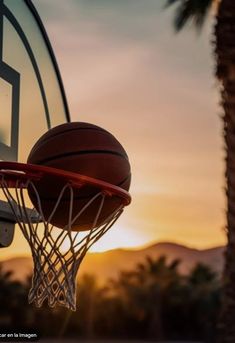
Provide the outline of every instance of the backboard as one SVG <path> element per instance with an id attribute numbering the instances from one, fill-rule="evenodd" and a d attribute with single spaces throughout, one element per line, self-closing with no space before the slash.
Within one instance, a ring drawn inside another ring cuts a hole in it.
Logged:
<path id="1" fill-rule="evenodd" d="M 31 1 L 27 0 L 0 0 L 0 159 L 24 162 L 27 158 L 28 153 L 35 142 L 48 128 L 55 126 L 69 120 L 69 116 L 67 104 L 59 72 L 51 46 L 45 30 L 39 17 Z"/>
<path id="2" fill-rule="evenodd" d="M 39 137 L 50 128 L 70 120 L 68 108 L 64 90 L 58 67 L 47 35 L 45 29 L 35 8 L 30 0 L 0 0 L 0 160 L 26 162 L 29 153 L 32 147 Z M 9 210 L 0 201 L 0 226 L 1 220 L 10 222 L 10 218 L 5 215 Z M 0 227 L 0 242 L 2 231 Z"/>

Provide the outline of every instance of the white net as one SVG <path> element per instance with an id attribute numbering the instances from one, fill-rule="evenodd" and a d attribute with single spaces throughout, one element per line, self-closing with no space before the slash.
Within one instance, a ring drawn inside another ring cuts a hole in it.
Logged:
<path id="1" fill-rule="evenodd" d="M 80 265 L 89 248 L 101 237 L 107 232 L 122 213 L 124 205 L 119 205 L 109 216 L 104 219 L 100 220 L 101 213 L 106 200 L 110 195 L 102 191 L 98 192 L 87 200 L 86 204 L 75 213 L 75 209 L 76 197 L 73 186 L 69 183 L 64 184 L 54 204 L 49 216 L 45 219 L 42 203 L 42 201 L 33 181 L 29 179 L 23 182 L 19 177 L 12 189 L 2 174 L 0 181 L 3 194 L 9 204 L 14 215 L 15 219 L 19 226 L 30 247 L 34 263 L 34 268 L 31 289 L 29 293 L 29 303 L 35 303 L 39 308 L 46 300 L 51 308 L 59 304 L 74 311 L 76 310 L 76 276 Z M 68 202 L 69 206 L 67 213 L 66 224 L 63 228 L 59 228 L 51 224 L 54 215 L 60 207 L 65 192 L 69 193 L 69 198 Z M 76 232 L 72 231 L 74 223 L 78 223 L 85 211 L 89 211 L 90 206 L 94 209 L 94 203 L 96 207 L 94 218 L 92 218 L 91 229 L 83 232 Z M 28 196 L 28 189 L 34 192 L 37 204 L 36 207 L 32 204 Z"/>

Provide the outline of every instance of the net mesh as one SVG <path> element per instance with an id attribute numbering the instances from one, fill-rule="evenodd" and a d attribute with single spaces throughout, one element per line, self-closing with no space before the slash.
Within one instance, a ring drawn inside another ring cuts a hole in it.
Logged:
<path id="1" fill-rule="evenodd" d="M 74 207 L 75 197 L 74 188 L 70 183 L 66 183 L 62 188 L 56 201 L 49 217 L 45 219 L 39 194 L 35 186 L 34 182 L 30 179 L 23 183 L 20 179 L 16 181 L 14 188 L 10 188 L 3 175 L 1 177 L 1 184 L 2 194 L 8 202 L 14 215 L 15 219 L 19 226 L 30 247 L 34 263 L 34 267 L 32 281 L 32 286 L 29 293 L 29 303 L 35 303 L 39 308 L 46 300 L 51 308 L 59 304 L 74 311 L 76 310 L 76 276 L 80 265 L 89 248 L 101 237 L 108 231 L 121 214 L 123 210 L 123 205 L 121 205 L 107 218 L 101 222 L 99 219 L 106 198 L 111 195 L 101 191 L 97 193 L 89 199 L 83 208 L 74 214 Z M 55 213 L 63 198 L 63 194 L 69 191 L 70 196 L 69 199 L 69 208 L 67 222 L 66 226 L 61 229 L 56 227 L 50 223 L 51 219 Z M 80 216 L 95 202 L 98 202 L 97 211 L 92 219 L 91 230 L 83 232 L 76 232 L 72 231 L 73 224 L 78 221 Z M 37 211 L 29 200 L 27 191 L 30 187 L 34 191 L 37 201 Z"/>

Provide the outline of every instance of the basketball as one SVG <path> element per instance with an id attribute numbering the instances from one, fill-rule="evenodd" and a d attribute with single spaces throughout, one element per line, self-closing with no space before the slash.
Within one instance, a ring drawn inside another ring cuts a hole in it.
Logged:
<path id="1" fill-rule="evenodd" d="M 129 190 L 131 178 L 130 163 L 126 152 L 122 146 L 112 134 L 100 127 L 92 124 L 80 122 L 73 122 L 60 125 L 51 129 L 42 136 L 34 145 L 28 157 L 27 163 L 41 165 L 55 168 L 70 172 L 76 173 L 97 179 L 119 187 L 127 191 Z M 40 197 L 42 210 L 45 218 L 49 218 L 61 191 L 64 185 L 62 181 L 56 178 L 44 178 L 36 183 L 35 187 Z M 53 216 L 50 220 L 50 223 L 60 228 L 64 228 L 68 222 L 70 202 L 70 194 L 67 188 L 62 196 L 61 200 Z M 73 224 L 72 230 L 77 231 L 89 230 L 92 226 L 94 220 L 99 206 L 100 199 L 98 197 L 82 214 Z M 86 186 L 75 192 L 73 206 L 73 216 L 74 216 L 100 191 L 92 187 Z M 105 197 L 104 204 L 100 213 L 97 225 L 101 223 L 117 209 L 121 204 L 121 199 L 116 196 Z M 30 199 L 37 210 L 38 203 L 35 191 L 29 187 L 28 191 Z"/>

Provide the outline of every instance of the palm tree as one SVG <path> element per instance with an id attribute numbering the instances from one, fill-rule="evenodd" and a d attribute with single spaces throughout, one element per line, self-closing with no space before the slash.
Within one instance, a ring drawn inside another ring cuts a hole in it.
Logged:
<path id="1" fill-rule="evenodd" d="M 207 15 L 214 5 L 216 8 L 216 21 L 213 40 L 216 65 L 216 76 L 219 80 L 221 92 L 221 103 L 224 113 L 223 117 L 224 131 L 224 138 L 226 154 L 226 169 L 225 173 L 226 181 L 227 209 L 226 217 L 227 221 L 226 225 L 227 235 L 227 247 L 225 255 L 223 302 L 221 317 L 219 328 L 222 336 L 218 338 L 218 342 L 235 343 L 235 243 L 235 149 L 235 0 L 166 0 L 166 6 L 174 5 L 176 6 L 174 23 L 176 31 L 179 31 L 188 24 L 193 24 L 197 29 L 201 29 L 205 20 Z"/>
<path id="2" fill-rule="evenodd" d="M 130 323 L 132 319 L 137 324 L 136 333 L 139 328 L 146 335 L 148 339 L 156 341 L 162 341 L 165 337 L 163 316 L 166 302 L 172 297 L 173 290 L 181 284 L 182 278 L 178 272 L 178 268 L 180 261 L 174 260 L 169 263 L 164 255 L 156 259 L 147 256 L 143 262 L 139 263 L 133 271 L 127 271 L 121 272 L 118 279 L 112 281 L 112 288 L 116 291 L 118 296 L 122 299 L 125 309 L 125 313 L 129 314 L 128 319 Z"/>
<path id="3" fill-rule="evenodd" d="M 206 342 L 214 342 L 217 335 L 215 331 L 216 323 L 218 319 L 220 304 L 220 295 L 221 291 L 220 287 L 220 283 L 216 273 L 212 271 L 210 267 L 201 263 L 196 264 L 187 277 L 187 285 L 189 288 L 189 296 L 187 300 L 189 304 L 190 311 L 189 313 L 192 325 L 193 328 L 197 330 L 195 333 L 196 334 L 200 331 L 200 337 Z"/>
<path id="4" fill-rule="evenodd" d="M 143 263 L 139 263 L 134 274 L 136 276 L 142 287 L 146 291 L 145 298 L 145 304 L 149 307 L 148 311 L 150 315 L 148 331 L 148 338 L 159 340 L 164 338 L 164 326 L 163 313 L 164 305 L 167 298 L 168 300 L 173 293 L 173 289 L 179 285 L 181 281 L 181 277 L 178 273 L 178 269 L 180 262 L 178 259 L 168 262 L 166 256 L 161 256 L 157 259 L 154 259 L 149 256 L 148 255 Z"/>

